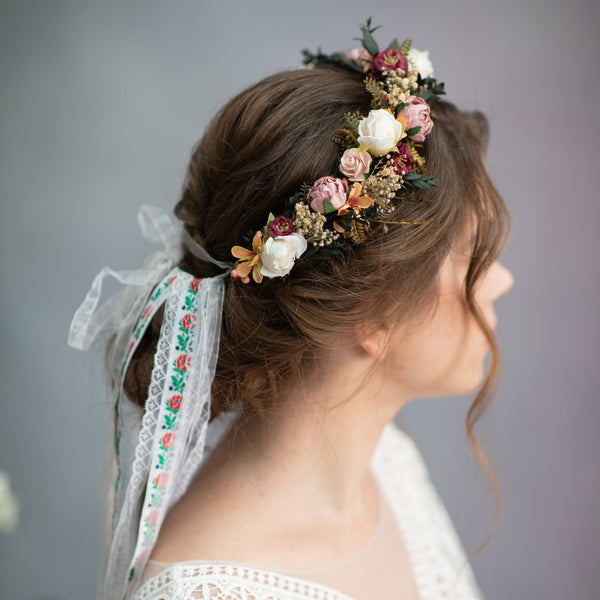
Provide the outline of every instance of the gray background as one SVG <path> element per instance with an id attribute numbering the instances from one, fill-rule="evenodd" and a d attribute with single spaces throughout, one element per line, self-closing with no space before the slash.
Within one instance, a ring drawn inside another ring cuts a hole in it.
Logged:
<path id="1" fill-rule="evenodd" d="M 598 3 L 593 0 L 503 0 L 344 2 L 309 1 L 213 2 L 82 2 L 0 2 L 0 162 L 1 369 L 0 468 L 10 474 L 23 511 L 16 534 L 0 536 L 0 597 L 15 599 L 91 598 L 94 593 L 98 548 L 96 488 L 105 415 L 99 361 L 66 348 L 67 324 L 95 274 L 104 265 L 132 269 L 150 250 L 137 232 L 135 215 L 142 202 L 171 207 L 176 201 L 190 150 L 214 111 L 235 92 L 267 74 L 299 64 L 299 49 L 321 45 L 325 51 L 353 47 L 358 24 L 370 14 L 385 25 L 378 37 L 381 42 L 411 34 L 417 48 L 430 50 L 438 78 L 446 82 L 450 99 L 465 108 L 479 107 L 490 117 L 492 134 L 488 164 L 513 213 L 514 235 L 504 261 L 516 276 L 515 290 L 498 302 L 499 336 L 505 359 L 504 385 L 480 429 L 497 471 L 503 495 L 500 526 L 491 543 L 472 562 L 487 598 L 587 599 L 599 597 L 599 427 L 598 206 Z M 473 551 L 490 531 L 494 503 L 473 466 L 465 444 L 463 421 L 469 398 L 415 401 L 404 413 L 403 422 L 419 444 L 469 551 Z"/>

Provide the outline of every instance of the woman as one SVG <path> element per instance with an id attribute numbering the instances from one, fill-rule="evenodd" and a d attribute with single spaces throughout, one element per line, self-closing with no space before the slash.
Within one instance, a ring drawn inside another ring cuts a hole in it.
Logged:
<path id="1" fill-rule="evenodd" d="M 363 49 L 344 55 L 305 55 L 312 69 L 285 72 L 265 79 L 230 101 L 213 120 L 193 154 L 176 215 L 184 224 L 183 253 L 176 269 L 164 254 L 127 282 L 142 285 L 109 351 L 109 368 L 123 348 L 122 368 L 113 370 L 111 391 L 122 414 L 121 388 L 146 414 L 130 434 L 136 448 L 130 474 L 122 467 L 121 426 L 117 418 L 115 506 L 104 595 L 143 598 L 401 598 L 480 597 L 460 545 L 414 446 L 391 419 L 412 398 L 465 393 L 482 387 L 467 416 L 469 435 L 491 392 L 497 372 L 493 301 L 512 287 L 512 275 L 497 262 L 508 232 L 508 214 L 482 163 L 488 126 L 480 113 L 464 113 L 440 99 L 444 87 L 436 82 L 426 55 L 394 42 L 380 52 L 368 23 L 363 29 Z M 491 350 L 491 369 L 484 375 L 484 357 Z"/>

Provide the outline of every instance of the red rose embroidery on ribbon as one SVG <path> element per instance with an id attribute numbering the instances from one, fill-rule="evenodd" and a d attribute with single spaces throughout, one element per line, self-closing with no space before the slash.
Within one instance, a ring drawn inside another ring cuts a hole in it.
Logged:
<path id="1" fill-rule="evenodd" d="M 169 402 L 169 406 L 174 410 L 179 410 L 181 405 L 182 397 L 180 394 L 175 394 L 170 398 Z"/>
<path id="2" fill-rule="evenodd" d="M 165 448 L 169 448 L 172 446 L 174 439 L 173 440 L 173 435 L 170 431 L 163 436 L 162 440 L 162 444 Z"/>
<path id="3" fill-rule="evenodd" d="M 156 487 L 162 487 L 166 486 L 168 479 L 168 474 L 166 473 L 160 473 L 155 479 L 155 483 Z"/>
<path id="4" fill-rule="evenodd" d="M 134 342 L 130 342 L 129 346 L 127 350 L 127 355 L 130 355 L 134 347 Z"/>
<path id="5" fill-rule="evenodd" d="M 200 278 L 195 278 L 197 279 L 193 279 L 190 283 L 190 287 L 193 292 L 197 292 L 199 288 L 200 282 L 203 280 Z"/>
<path id="6" fill-rule="evenodd" d="M 148 525 L 155 525 L 158 520 L 159 512 L 156 510 L 152 510 L 148 515 L 146 518 L 146 521 Z"/>
<path id="7" fill-rule="evenodd" d="M 151 315 L 152 311 L 152 306 L 148 306 L 145 310 L 143 316 L 143 317 L 147 319 Z"/>
<path id="8" fill-rule="evenodd" d="M 186 354 L 182 354 L 177 358 L 176 362 L 176 366 L 179 371 L 186 371 L 189 364 L 189 359 L 187 355 Z"/>
<path id="9" fill-rule="evenodd" d="M 170 286 L 177 278 L 177 276 L 172 276 L 174 277 L 171 277 L 167 283 L 167 286 Z"/>
<path id="10" fill-rule="evenodd" d="M 182 325 L 185 330 L 190 330 L 194 328 L 196 323 L 196 319 L 195 315 L 187 314 L 183 317 L 182 321 Z"/>

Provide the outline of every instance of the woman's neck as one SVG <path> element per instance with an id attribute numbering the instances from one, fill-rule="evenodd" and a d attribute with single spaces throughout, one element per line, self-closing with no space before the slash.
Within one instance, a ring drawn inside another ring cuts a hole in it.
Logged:
<path id="1" fill-rule="evenodd" d="M 378 389 L 372 384 L 352 395 L 359 387 L 369 362 L 348 359 L 338 371 L 322 385 L 307 390 L 299 386 L 288 389 L 285 400 L 265 417 L 253 417 L 232 428 L 211 458 L 223 476 L 227 470 L 238 480 L 243 479 L 268 506 L 271 502 L 279 506 L 285 505 L 289 511 L 301 510 L 303 515 L 312 514 L 331 522 L 350 523 L 359 521 L 372 511 L 377 495 L 374 481 L 369 468 L 371 458 L 383 429 L 403 404 L 396 393 L 393 398 L 387 397 L 383 385 Z"/>

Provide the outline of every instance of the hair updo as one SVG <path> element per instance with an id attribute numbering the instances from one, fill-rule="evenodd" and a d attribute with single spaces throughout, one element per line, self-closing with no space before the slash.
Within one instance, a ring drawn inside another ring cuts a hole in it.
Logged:
<path id="1" fill-rule="evenodd" d="M 375 227 L 364 244 L 329 260 L 312 260 L 306 268 L 296 266 L 287 276 L 244 285 L 227 278 L 219 354 L 212 390 L 212 419 L 239 399 L 247 411 L 261 413 L 274 406 L 291 377 L 316 372 L 328 351 L 350 342 L 352 329 L 361 322 L 395 324 L 435 304 L 438 271 L 453 243 L 475 219 L 476 229 L 473 252 L 465 283 L 466 302 L 490 343 L 491 360 L 486 379 L 466 418 L 470 440 L 473 426 L 489 399 L 498 370 L 498 352 L 494 337 L 473 300 L 476 281 L 501 253 L 509 227 L 508 213 L 484 166 L 483 156 L 487 139 L 487 122 L 481 113 L 463 113 L 446 101 L 438 101 L 431 107 L 434 126 L 421 151 L 427 161 L 427 174 L 437 177 L 438 185 L 432 190 L 412 193 L 412 200 L 399 203 L 389 220 L 428 220 L 426 225 L 390 225 L 387 234 Z M 242 244 L 246 232 L 261 229 L 269 212 L 280 213 L 286 199 L 306 183 L 337 172 L 340 151 L 331 134 L 344 125 L 345 112 L 369 113 L 371 98 L 359 74 L 337 68 L 319 68 L 284 72 L 271 76 L 237 95 L 220 110 L 193 151 L 176 214 L 193 238 L 219 261 L 232 261 L 231 246 Z M 135 402 L 144 406 L 162 315 L 158 313 L 129 367 L 125 383 L 126 394 Z M 195 276 L 208 277 L 222 272 L 215 266 L 199 260 L 186 251 L 180 266 Z"/>

